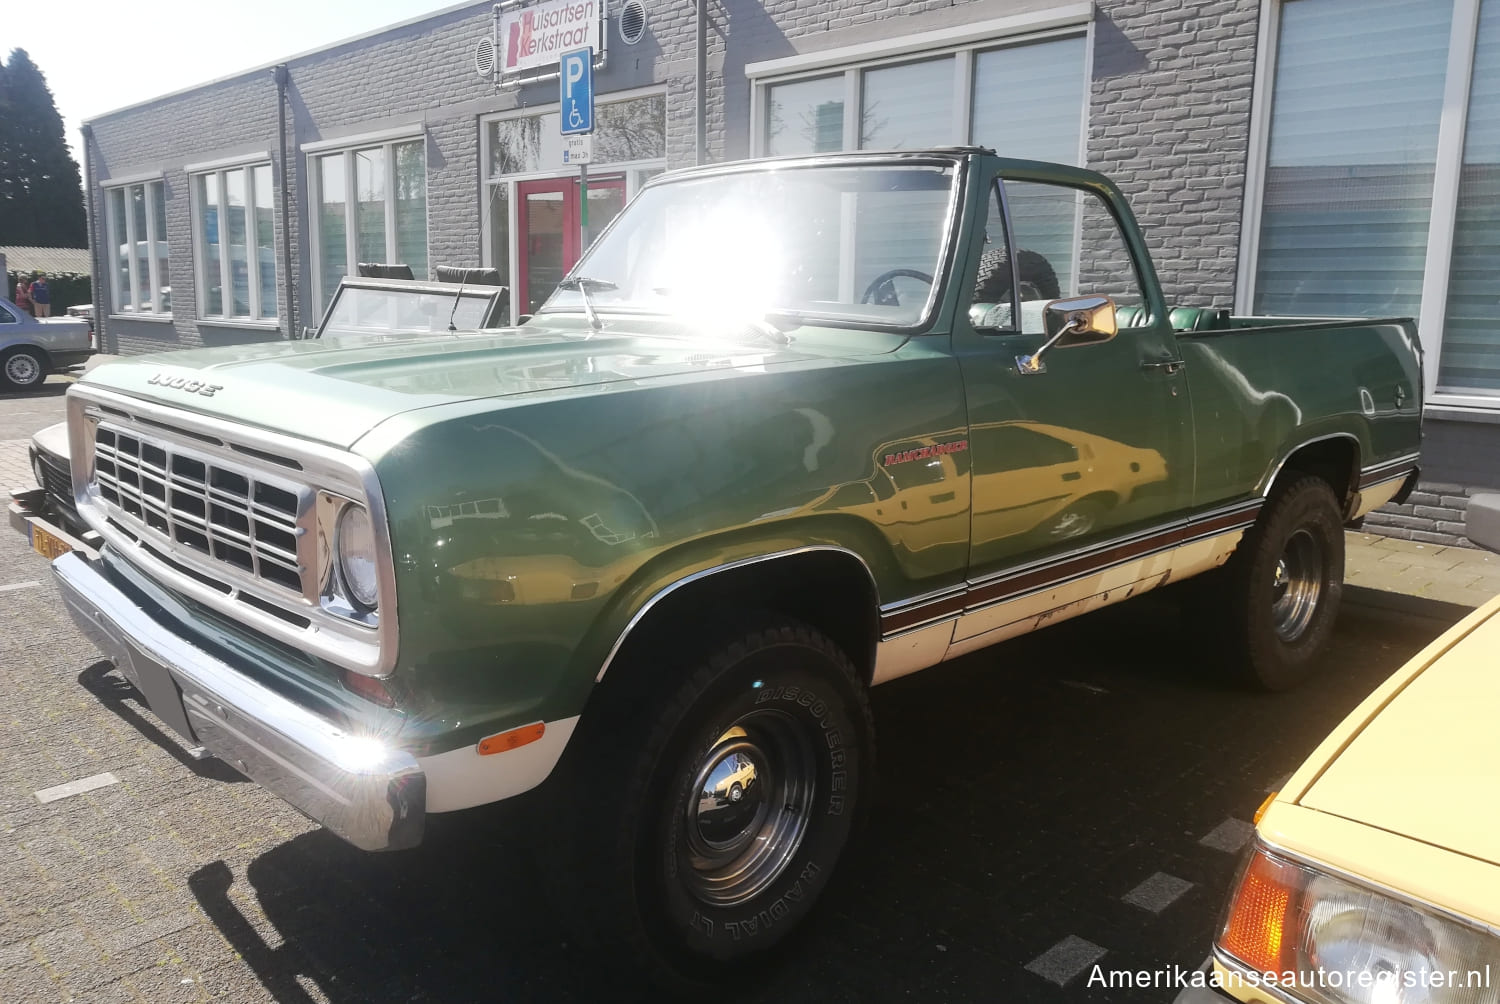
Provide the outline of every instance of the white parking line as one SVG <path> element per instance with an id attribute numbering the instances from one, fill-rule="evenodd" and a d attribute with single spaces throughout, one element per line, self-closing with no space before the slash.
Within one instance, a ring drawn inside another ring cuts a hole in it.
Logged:
<path id="1" fill-rule="evenodd" d="M 1202 845 L 1226 853 L 1238 853 L 1254 835 L 1254 826 L 1242 820 L 1231 818 L 1226 820 L 1198 842 Z"/>
<path id="2" fill-rule="evenodd" d="M 34 793 L 38 800 L 44 804 L 90 791 L 107 786 L 119 783 L 118 777 L 109 772 L 77 780 L 49 788 L 39 790 Z"/>
<path id="3" fill-rule="evenodd" d="M 1154 914 L 1159 914 L 1168 906 L 1193 887 L 1192 882 L 1158 871 L 1122 897 L 1125 902 L 1142 908 Z"/>
<path id="4" fill-rule="evenodd" d="M 0 593 L 41 586 L 40 581 L 32 580 L 0 586 Z"/>
<path id="5" fill-rule="evenodd" d="M 1037 958 L 1026 964 L 1025 969 L 1060 987 L 1067 983 L 1107 954 L 1107 950 L 1080 937 L 1069 935 Z"/>

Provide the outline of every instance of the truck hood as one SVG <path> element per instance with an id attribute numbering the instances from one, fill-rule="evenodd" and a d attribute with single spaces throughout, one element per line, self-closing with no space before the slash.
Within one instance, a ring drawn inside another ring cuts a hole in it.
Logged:
<path id="1" fill-rule="evenodd" d="M 1500 674 L 1494 671 L 1500 652 L 1500 603 L 1500 599 L 1484 606 L 1479 621 L 1460 640 L 1435 655 L 1351 736 L 1298 801 L 1300 805 L 1500 866 L 1500 829 L 1494 825 L 1493 795 L 1500 785 L 1500 730 L 1494 725 L 1500 714 Z"/>
<path id="2" fill-rule="evenodd" d="M 480 398 L 551 397 L 595 390 L 604 385 L 735 369 L 759 369 L 817 359 L 891 351 L 904 341 L 900 336 L 813 328 L 798 329 L 790 345 L 776 345 L 750 331 L 730 339 L 689 335 L 680 324 L 652 320 L 626 327 L 612 321 L 602 333 L 564 324 L 467 333 L 374 336 L 253 344 L 134 357 L 96 367 L 81 382 L 173 406 L 347 448 L 382 421 L 408 411 Z"/>

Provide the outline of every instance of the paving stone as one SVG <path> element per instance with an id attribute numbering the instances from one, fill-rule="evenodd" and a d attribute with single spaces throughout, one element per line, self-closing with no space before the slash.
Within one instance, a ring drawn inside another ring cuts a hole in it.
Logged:
<path id="1" fill-rule="evenodd" d="M 1158 871 L 1122 897 L 1125 902 L 1156 914 L 1160 913 L 1193 887 L 1192 882 Z"/>
<path id="2" fill-rule="evenodd" d="M 1249 842 L 1254 832 L 1254 827 L 1251 823 L 1235 818 L 1225 820 L 1198 842 L 1203 846 L 1228 853 L 1237 853 Z"/>
<path id="3" fill-rule="evenodd" d="M 1027 964 L 1025 969 L 1059 986 L 1065 986 L 1105 956 L 1107 950 L 1081 937 L 1070 935 Z"/>
<path id="4" fill-rule="evenodd" d="M 1426 552 L 1412 551 L 1403 551 L 1399 555 L 1385 558 L 1387 562 L 1409 566 L 1428 568 L 1440 571 L 1449 570 L 1462 563 L 1462 558 L 1449 553 L 1449 548 L 1441 547 Z"/>

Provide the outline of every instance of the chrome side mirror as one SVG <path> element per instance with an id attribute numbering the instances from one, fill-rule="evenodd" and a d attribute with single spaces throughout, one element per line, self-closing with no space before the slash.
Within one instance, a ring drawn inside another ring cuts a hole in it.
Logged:
<path id="1" fill-rule="evenodd" d="M 1047 341 L 1033 353 L 1016 357 L 1017 371 L 1024 375 L 1045 372 L 1044 353 L 1054 347 L 1062 348 L 1102 343 L 1114 337 L 1118 330 L 1115 305 L 1109 296 L 1083 296 L 1051 301 L 1044 307 L 1043 320 Z"/>

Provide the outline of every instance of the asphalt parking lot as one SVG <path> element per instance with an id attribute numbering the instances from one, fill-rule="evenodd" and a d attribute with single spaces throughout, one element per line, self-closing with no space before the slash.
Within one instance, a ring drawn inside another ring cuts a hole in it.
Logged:
<path id="1" fill-rule="evenodd" d="M 1126 991 L 1087 986 L 1091 966 L 1139 970 L 1201 962 L 1254 809 L 1351 707 L 1445 625 L 1347 607 L 1321 677 L 1293 695 L 1248 696 L 1216 682 L 1214 653 L 1188 644 L 1171 603 L 1152 596 L 1026 637 L 876 690 L 881 792 L 868 830 L 831 895 L 783 960 L 754 984 L 717 995 L 743 1001 L 1171 1001 L 1172 990 Z M 570 921 L 592 905 L 549 901 L 528 838 L 544 797 L 438 819 L 421 849 L 376 857 L 350 849 L 215 761 L 194 762 L 138 702 L 64 616 L 44 560 L 6 527 L 0 538 L 0 793 L 0 1001 L 595 1001 L 617 999 L 616 985 L 570 937 Z M 50 383 L 44 394 L 0 399 L 0 444 L 13 444 L 61 416 L 61 398 Z M 85 779 L 98 788 L 44 802 L 35 793 Z"/>

